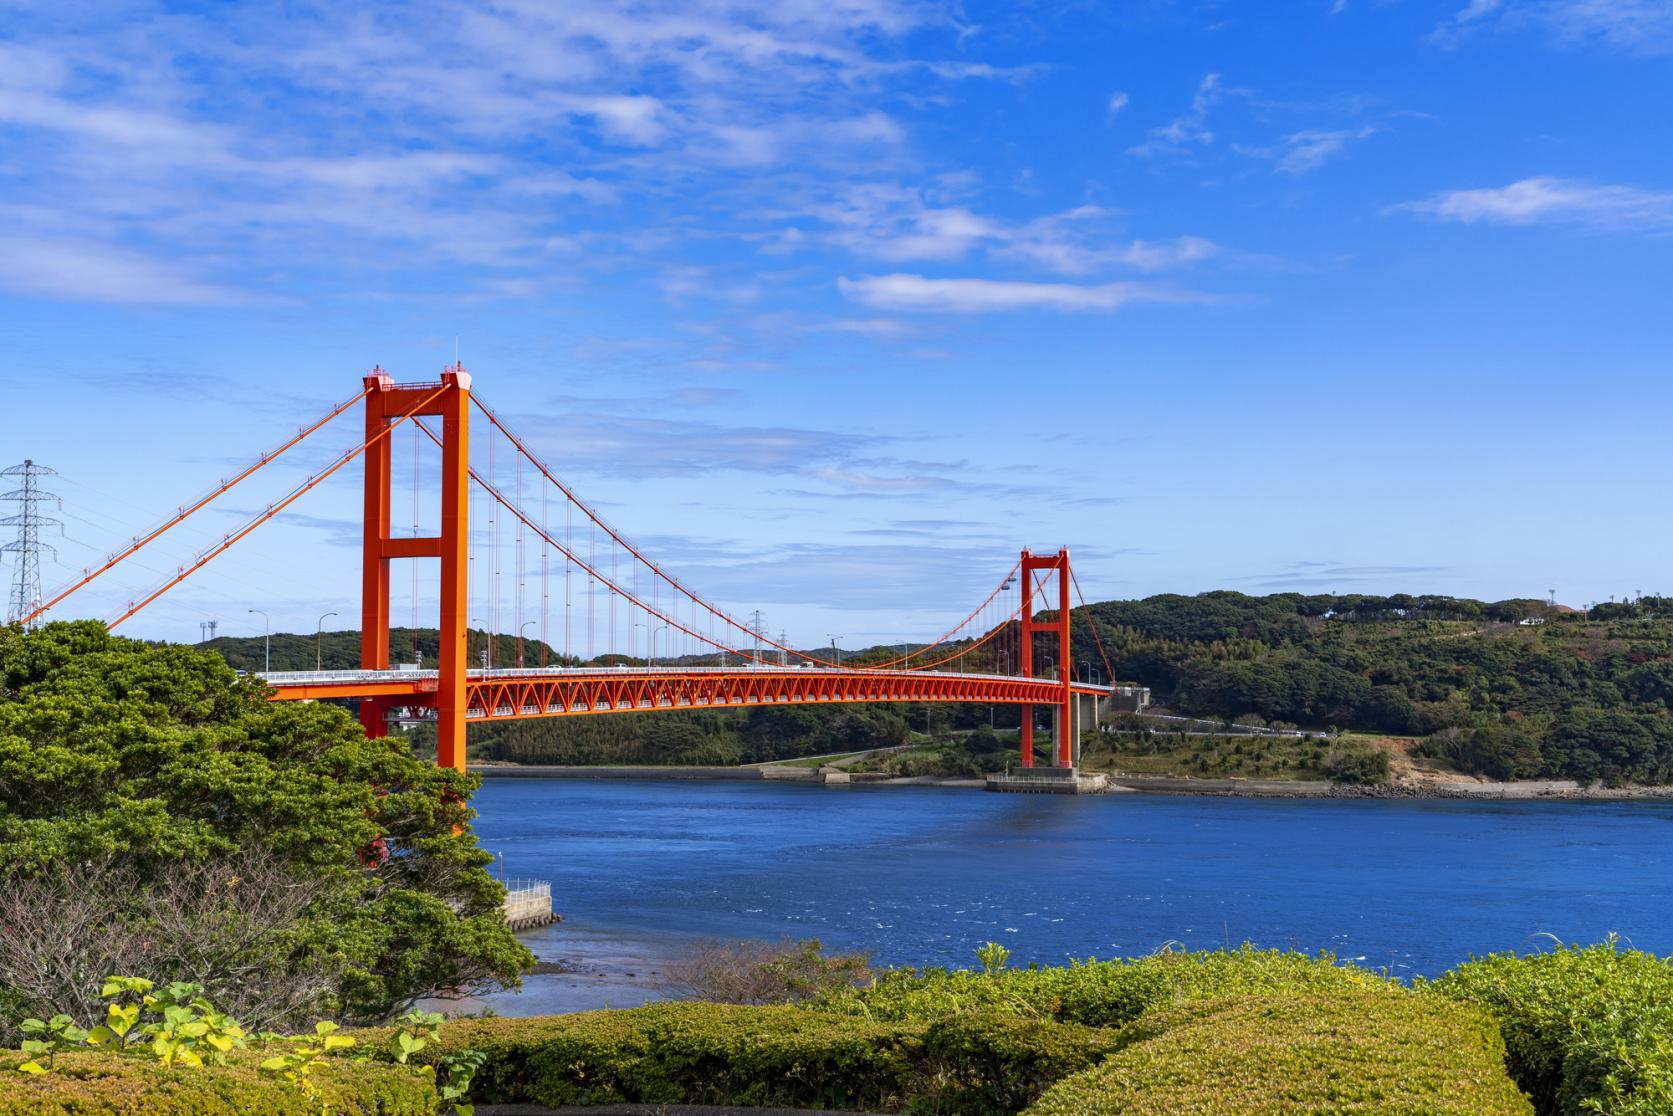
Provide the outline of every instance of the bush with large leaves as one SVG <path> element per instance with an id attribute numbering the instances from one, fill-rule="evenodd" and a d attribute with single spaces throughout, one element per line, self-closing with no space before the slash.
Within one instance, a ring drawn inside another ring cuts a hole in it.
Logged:
<path id="1" fill-rule="evenodd" d="M 502 893 L 466 825 L 476 779 L 411 758 L 402 739 L 369 740 L 343 709 L 327 705 L 267 701 L 259 680 L 237 678 L 218 656 L 180 646 L 147 644 L 114 637 L 96 622 L 52 624 L 35 632 L 0 628 L 0 1016 L 23 1008 L 71 1005 L 94 970 L 119 960 L 135 974 L 201 981 L 217 1000 L 276 1024 L 323 1010 L 349 1019 L 379 1019 L 418 998 L 447 990 L 478 991 L 512 984 L 532 958 L 508 931 L 500 909 Z"/>

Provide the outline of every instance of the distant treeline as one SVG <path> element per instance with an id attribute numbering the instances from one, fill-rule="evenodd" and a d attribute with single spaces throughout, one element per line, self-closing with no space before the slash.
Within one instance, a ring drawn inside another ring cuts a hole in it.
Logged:
<path id="1" fill-rule="evenodd" d="M 1255 714 L 1269 721 L 1430 736 L 1426 748 L 1464 769 L 1498 778 L 1562 777 L 1611 782 L 1673 782 L 1673 603 L 1659 598 L 1593 607 L 1591 617 L 1534 600 L 1488 602 L 1433 596 L 1332 596 L 1284 594 L 1257 597 L 1222 590 L 1191 597 L 1173 595 L 1100 603 L 1074 613 L 1076 656 L 1093 643 L 1088 622 L 1094 623 L 1117 677 L 1150 686 L 1156 697 L 1187 713 L 1227 717 Z"/>
<path id="2" fill-rule="evenodd" d="M 1596 605 L 1586 615 L 1528 598 L 1491 602 L 1441 596 L 1276 594 L 1258 597 L 1221 591 L 1099 603 L 1073 612 L 1075 673 L 1105 670 L 1089 625 L 1093 623 L 1117 679 L 1149 686 L 1157 700 L 1183 712 L 1213 717 L 1250 718 L 1316 729 L 1332 727 L 1428 737 L 1425 747 L 1464 770 L 1499 778 L 1571 778 L 1612 783 L 1673 781 L 1673 601 L 1661 597 Z M 472 755 L 531 763 L 738 763 L 897 743 L 927 723 L 937 732 L 988 723 L 987 706 L 840 705 L 820 708 L 697 711 L 528 721 L 472 729 Z M 311 669 L 315 662 L 315 636 L 274 636 L 273 669 Z M 319 641 L 319 661 L 328 669 L 358 665 L 358 633 L 328 631 Z M 435 662 L 436 632 L 396 629 L 390 636 L 395 660 L 410 660 L 415 643 L 427 666 Z M 258 637 L 212 641 L 236 668 L 261 670 L 263 641 Z M 993 669 L 1008 635 L 971 653 L 968 669 Z M 516 640 L 502 636 L 495 640 L 495 664 L 516 663 Z M 1036 670 L 1049 674 L 1056 648 L 1045 638 L 1036 647 Z M 891 647 L 845 655 L 845 662 L 877 661 L 899 653 Z M 1000 707 L 993 722 L 1001 729 L 1017 725 L 1015 708 Z M 531 640 L 522 650 L 527 664 L 539 663 L 541 647 Z M 472 645 L 479 653 L 487 638 L 476 632 Z"/>

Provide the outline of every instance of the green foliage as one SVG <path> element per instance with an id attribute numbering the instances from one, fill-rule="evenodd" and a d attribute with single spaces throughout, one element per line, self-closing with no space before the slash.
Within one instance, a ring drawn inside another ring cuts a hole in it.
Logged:
<path id="1" fill-rule="evenodd" d="M 1535 601 L 1480 602 L 1441 597 L 1306 596 L 1292 593 L 1262 597 L 1218 592 L 1098 603 L 1074 612 L 1074 645 L 1089 646 L 1094 625 L 1117 676 L 1149 686 L 1157 698 L 1189 714 L 1231 717 L 1246 715 L 1318 728 L 1328 725 L 1399 735 L 1437 734 L 1430 753 L 1470 771 L 1502 778 L 1575 778 L 1583 781 L 1673 783 L 1673 612 L 1663 601 L 1647 599 L 1608 621 L 1555 612 Z M 1539 626 L 1517 626 L 1525 616 L 1549 621 Z"/>
<path id="2" fill-rule="evenodd" d="M 1495 954 L 1468 962 L 1425 986 L 1429 992 L 1478 1004 L 1498 1019 L 1507 1048 L 1509 1071 L 1546 1116 L 1610 1113 L 1619 1116 L 1648 1116 L 1673 1112 L 1673 961 L 1637 951 L 1620 949 L 1613 942 L 1522 957 Z"/>
<path id="3" fill-rule="evenodd" d="M 52 1070 L 56 1052 L 88 1045 L 123 1051 L 136 1044 L 144 1047 L 163 1067 L 223 1064 L 228 1053 L 246 1046 L 246 1032 L 237 1022 L 204 998 L 202 985 L 175 981 L 159 990 L 147 979 L 113 975 L 104 981 L 99 995 L 109 1001 L 104 1023 L 89 1030 L 76 1026 L 71 1016 L 60 1013 L 47 1022 L 30 1018 L 19 1023 L 24 1054 L 48 1054 L 48 1065 L 42 1068 L 35 1059 L 18 1067 L 21 1072 L 35 1074 Z"/>
<path id="4" fill-rule="evenodd" d="M 816 1003 L 821 1010 L 879 1020 L 930 1021 L 969 1011 L 997 1011 L 1025 1018 L 1046 1019 L 1099 1027 L 1126 1024 L 1148 1011 L 1198 999 L 1286 992 L 1328 992 L 1383 987 L 1387 981 L 1362 969 L 1334 964 L 1330 957 L 1244 947 L 1232 952 L 1161 953 L 1138 960 L 1071 962 L 1068 967 L 1013 969 L 991 973 L 940 969 L 894 971 L 884 975 L 871 988 L 835 994 Z"/>
<path id="5" fill-rule="evenodd" d="M 22 1021 L 19 1028 L 24 1037 L 19 1048 L 31 1058 L 17 1067 L 19 1071 L 28 1074 L 39 1074 L 49 1072 L 55 1067 L 57 1054 L 62 1051 L 79 1048 L 87 1041 L 88 1032 L 77 1026 L 71 1016 L 59 1014 L 46 1021 L 30 1018 Z M 46 1055 L 47 1064 L 43 1067 L 39 1062 L 40 1055 Z"/>
<path id="6" fill-rule="evenodd" d="M 391 1033 L 388 1048 L 391 1060 L 399 1064 L 407 1064 L 411 1057 L 439 1038 L 444 1015 L 413 1009 L 396 1019 L 396 1029 Z"/>
<path id="7" fill-rule="evenodd" d="M 927 1078 L 937 1083 L 917 1105 L 935 1112 L 1014 1113 L 1028 1106 L 1056 1081 L 1092 1066 L 1122 1045 L 1118 1031 L 979 1012 L 959 1015 L 931 1024 L 924 1034 L 923 1059 Z"/>
<path id="8" fill-rule="evenodd" d="M 1324 770 L 1331 780 L 1341 783 L 1354 784 L 1385 784 L 1390 778 L 1390 759 L 1388 753 L 1382 749 L 1360 743 L 1344 743 L 1332 748 L 1327 754 L 1324 763 Z"/>
<path id="9" fill-rule="evenodd" d="M 1432 998 L 1387 988 L 1329 995 L 1290 994 L 1209 1001 L 1148 1015 L 1119 1035 L 1120 1048 L 1099 1065 L 1063 1079 L 1027 1110 L 1028 1116 L 1184 1116 L 1210 1112 L 1225 1116 L 1531 1116 L 1532 1108 L 1502 1070 L 1504 1047 L 1490 1018 L 1465 1004 L 1438 1011 Z"/>
<path id="10" fill-rule="evenodd" d="M 149 1048 L 162 1066 L 200 1066 L 206 1061 L 222 1064 L 228 1052 L 246 1045 L 245 1031 L 238 1023 L 204 997 L 202 984 L 175 981 L 153 992 L 154 984 L 141 978 L 111 977 L 105 982 L 100 995 L 114 1000 L 108 1007 L 106 1023 L 89 1037 L 123 1048 L 134 1033 L 149 1041 Z M 138 996 L 137 1002 L 122 1003 L 122 996 Z"/>
<path id="11" fill-rule="evenodd" d="M 333 1051 L 349 1049 L 355 1045 L 355 1038 L 334 1033 L 339 1029 L 333 1022 L 321 1021 L 315 1025 L 314 1034 L 289 1037 L 283 1040 L 289 1047 L 282 1053 L 268 1057 L 259 1064 L 260 1071 L 280 1079 L 299 1089 L 311 1100 L 317 1099 L 318 1090 L 314 1083 L 313 1072 L 327 1065 L 326 1059 Z"/>
<path id="12" fill-rule="evenodd" d="M 144 1059 L 93 1049 L 62 1054 L 57 1072 L 24 1078 L 14 1074 L 18 1056 L 0 1052 L 0 1075 L 14 1079 L 0 1094 L 0 1116 L 316 1116 L 373 1116 L 435 1116 L 440 1098 L 431 1076 L 390 1064 L 362 1064 L 334 1058 L 310 1073 L 313 1095 L 277 1083 L 273 1075 L 260 1072 L 259 1063 L 271 1055 L 265 1050 L 232 1051 L 224 1065 L 198 1068 L 165 1067 L 153 1059 Z"/>
<path id="13" fill-rule="evenodd" d="M 668 1003 L 638 1009 L 533 1019 L 466 1021 L 450 1026 L 447 1045 L 467 1044 L 485 1059 L 472 1090 L 479 1100 L 496 1103 L 529 1102 L 547 1105 L 624 1103 L 707 1104 L 916 1111 L 991 1116 L 1018 1111 L 1054 1080 L 1090 1065 L 1114 1047 L 1114 1032 L 991 1013 L 969 1013 L 926 1025 L 914 1022 L 873 1023 L 795 1007 Z"/>
<path id="14" fill-rule="evenodd" d="M 114 637 L 96 622 L 51 624 L 33 633 L 0 628 L 0 874 L 52 873 L 67 866 L 116 860 L 140 880 L 166 881 L 177 866 L 257 849 L 321 892 L 305 917 L 223 968 L 275 983 L 304 970 L 335 973 L 322 1001 L 297 1009 L 374 1019 L 441 988 L 483 989 L 511 985 L 531 957 L 506 928 L 499 908 L 503 892 L 486 869 L 490 861 L 465 828 L 475 779 L 413 758 L 401 739 L 369 740 L 342 709 L 322 703 L 268 702 L 255 679 L 239 680 L 216 655 L 183 647 L 148 645 Z M 173 955 L 167 934 L 150 935 L 153 964 L 129 970 L 183 976 L 204 982 L 224 1002 L 234 990 L 225 974 L 192 971 L 193 958 Z"/>
<path id="15" fill-rule="evenodd" d="M 449 1028 L 446 1048 L 468 1047 L 486 1056 L 472 1093 L 482 1102 L 524 1101 L 551 1106 L 632 1102 L 655 1104 L 723 1104 L 891 1110 L 912 1093 L 921 1056 L 923 1027 L 915 1024 L 872 1024 L 791 1006 L 748 1006 L 671 1002 L 637 1009 L 529 1019 L 464 1020 Z"/>
<path id="16" fill-rule="evenodd" d="M 474 1105 L 466 1101 L 476 1077 L 486 1062 L 486 1055 L 479 1051 L 467 1049 L 444 1055 L 432 1067 L 439 1097 L 445 1107 L 450 1106 L 456 1116 L 474 1116 Z"/>
<path id="17" fill-rule="evenodd" d="M 997 974 L 1004 969 L 1013 951 L 999 943 L 989 941 L 976 950 L 976 956 L 981 967 L 982 972 L 991 976 Z"/>

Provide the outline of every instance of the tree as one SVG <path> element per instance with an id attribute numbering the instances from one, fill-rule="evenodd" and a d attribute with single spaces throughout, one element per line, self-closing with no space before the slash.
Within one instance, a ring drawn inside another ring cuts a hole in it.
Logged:
<path id="1" fill-rule="evenodd" d="M 288 874 L 312 894 L 305 916 L 261 950 L 270 980 L 328 969 L 333 977 L 316 1007 L 355 1020 L 381 1019 L 424 996 L 510 987 L 533 958 L 510 934 L 501 912 L 502 890 L 486 869 L 491 860 L 466 828 L 477 779 L 412 758 L 400 738 L 369 740 L 343 709 L 319 703 L 269 702 L 256 679 L 241 679 L 214 653 L 116 638 L 95 622 L 55 623 L 35 632 L 0 628 L 0 874 L 50 879 L 95 863 L 132 881 L 134 902 L 108 916 L 128 921 L 152 919 L 140 898 L 204 865 L 255 858 L 267 873 Z M 16 989 L 14 975 L 0 971 L 0 986 Z M 158 958 L 170 944 L 157 940 Z"/>

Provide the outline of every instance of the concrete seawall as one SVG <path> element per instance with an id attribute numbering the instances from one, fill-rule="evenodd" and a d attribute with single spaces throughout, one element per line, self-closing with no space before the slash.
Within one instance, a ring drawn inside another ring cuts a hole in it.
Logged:
<path id="1" fill-rule="evenodd" d="M 488 778 L 566 778 L 591 779 L 701 780 L 757 781 L 768 778 L 783 778 L 787 776 L 767 774 L 766 769 L 753 767 L 610 766 L 502 765 L 469 765 L 469 772 Z M 810 768 L 794 768 L 786 770 L 805 773 L 806 781 L 817 781 L 817 772 Z"/>

